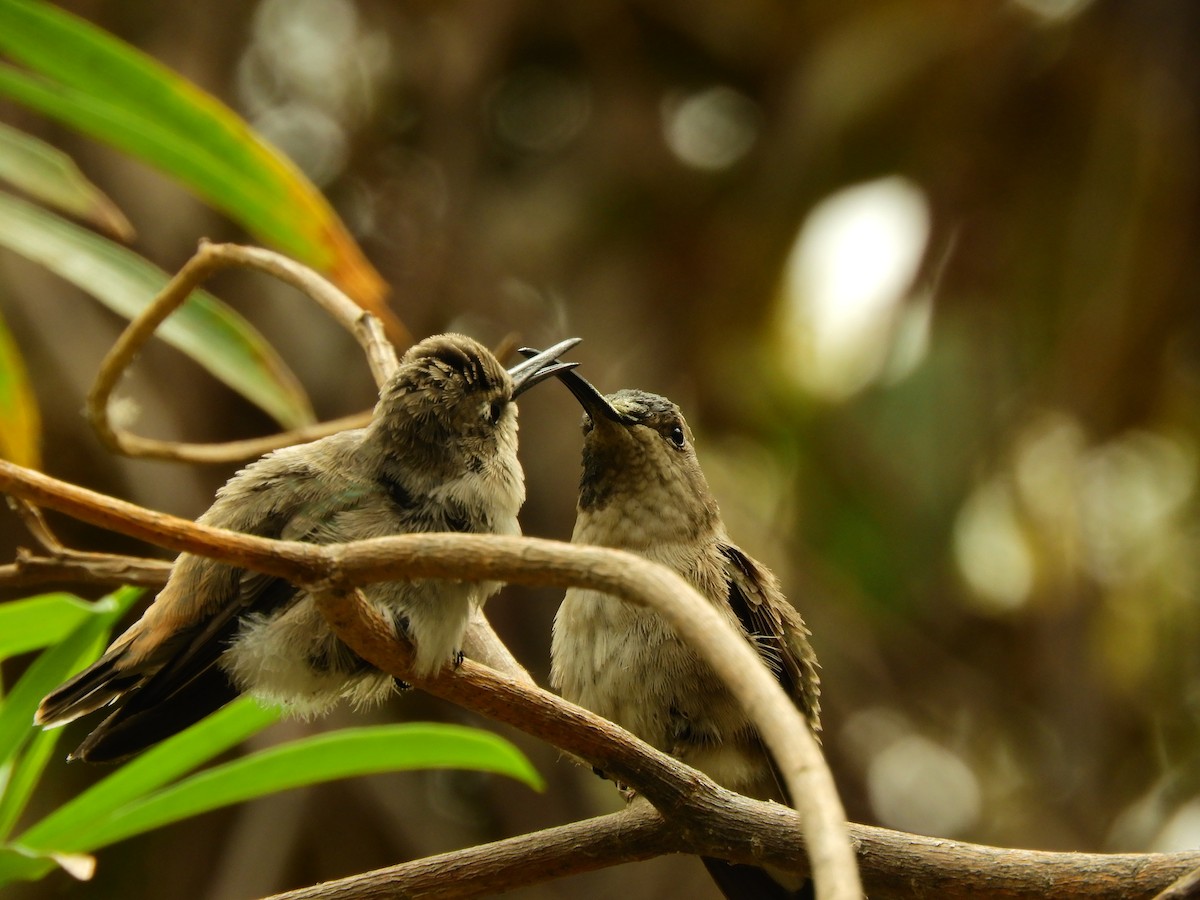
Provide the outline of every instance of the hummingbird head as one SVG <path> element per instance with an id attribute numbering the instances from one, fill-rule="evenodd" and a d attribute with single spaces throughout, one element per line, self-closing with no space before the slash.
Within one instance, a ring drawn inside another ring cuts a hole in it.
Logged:
<path id="1" fill-rule="evenodd" d="M 579 503 L 580 514 L 607 515 L 613 526 L 640 532 L 647 541 L 682 539 L 708 532 L 719 520 L 719 513 L 694 450 L 692 432 L 676 404 L 662 396 L 638 390 L 624 390 L 605 396 L 573 370 L 555 373 L 581 404 L 585 413 L 583 424 L 584 444 Z"/>
<path id="2" fill-rule="evenodd" d="M 481 468 L 501 457 L 515 464 L 517 413 L 514 401 L 523 391 L 555 374 L 573 367 L 574 363 L 558 363 L 555 358 L 579 343 L 579 339 L 566 340 L 506 370 L 491 351 L 474 339 L 457 333 L 431 336 L 412 346 L 403 356 L 398 369 L 382 390 L 370 428 L 386 446 L 403 453 L 406 461 L 441 477 Z"/>

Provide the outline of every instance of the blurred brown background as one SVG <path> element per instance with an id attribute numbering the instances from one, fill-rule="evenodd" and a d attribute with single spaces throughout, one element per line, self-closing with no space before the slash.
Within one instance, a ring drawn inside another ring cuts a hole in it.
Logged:
<path id="1" fill-rule="evenodd" d="M 535 345 L 577 333 L 585 374 L 604 390 L 637 385 L 681 402 L 736 541 L 775 568 L 809 623 L 823 664 L 826 748 L 850 815 L 858 821 L 1002 845 L 1081 850 L 1169 849 L 1200 844 L 1197 504 L 1200 374 L 1197 320 L 1199 6 L 1189 0 L 1089 0 L 773 2 L 289 0 L 160 4 L 116 1 L 67 4 L 230 102 L 321 184 L 392 287 L 393 307 L 416 335 L 456 328 L 495 344 L 512 331 Z M 551 785 L 542 796 L 491 777 L 443 773 L 377 778 L 302 791 L 195 820 L 102 852 L 95 882 L 79 886 L 60 873 L 13 896 L 246 898 L 617 809 L 614 789 L 516 734 Z M 231 470 L 123 461 L 102 453 L 79 414 L 88 383 L 122 323 L 84 295 L 8 253 L 0 253 L 0 307 L 29 361 L 45 420 L 48 472 L 171 513 L 196 516 Z M 67 147 L 139 228 L 135 248 L 170 271 L 182 264 L 201 236 L 239 241 L 243 235 L 154 172 L 17 109 L 3 107 L 4 118 Z M 212 285 L 276 341 L 327 418 L 368 407 L 372 383 L 353 343 L 296 295 L 261 278 L 228 274 Z M 267 432 L 265 419 L 171 351 L 151 349 L 127 385 L 142 433 L 212 441 Z M 522 453 L 530 486 L 523 527 L 532 535 L 567 538 L 573 523 L 580 413 L 567 393 L 549 386 L 522 399 Z M 525 898 L 715 896 L 698 862 L 674 857 L 520 891 Z M 488 607 L 499 631 L 544 684 L 554 593 L 508 589 Z M 410 696 L 376 715 L 475 722 L 458 709 Z M 42 808 L 78 790 L 94 772 L 52 766 Z M 57 519 L 75 545 L 148 552 L 136 544 Z M 0 517 L 0 559 L 28 539 L 8 515 Z M 285 724 L 262 738 L 352 721 L 348 713 L 315 725 Z"/>

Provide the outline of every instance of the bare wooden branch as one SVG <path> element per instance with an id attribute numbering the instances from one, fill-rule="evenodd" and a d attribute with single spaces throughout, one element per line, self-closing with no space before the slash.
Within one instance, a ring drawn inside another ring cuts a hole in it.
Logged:
<path id="1" fill-rule="evenodd" d="M 160 589 L 165 584 L 172 565 L 166 561 L 110 554 L 75 551 L 64 548 L 59 553 L 43 556 L 35 555 L 25 548 L 18 548 L 15 563 L 0 566 L 0 587 L 21 587 L 60 582 L 73 582 L 108 587 L 127 585 Z"/>
<path id="2" fill-rule="evenodd" d="M 10 507 L 22 521 L 26 528 L 44 549 L 53 555 L 64 551 L 65 547 L 53 532 L 40 509 L 27 501 L 20 498 L 10 496 L 6 498 Z"/>
<path id="3" fill-rule="evenodd" d="M 1169 854 L 1094 854 L 1009 850 L 855 825 L 850 830 L 858 848 L 865 889 L 873 900 L 902 897 L 950 900 L 985 897 L 994 900 L 1147 900 L 1162 886 L 1200 862 L 1200 850 Z M 646 804 L 636 804 L 619 813 L 389 867 L 280 894 L 267 900 L 336 900 L 414 897 L 448 900 L 494 895 L 517 885 L 527 885 L 672 852 L 711 853 L 704 846 L 705 835 L 682 835 L 674 822 Z M 795 818 L 786 808 L 737 797 L 727 810 L 713 808 L 713 833 L 732 825 L 735 839 L 749 832 L 762 842 L 763 858 L 770 859 L 798 839 Z M 738 861 L 755 861 L 742 855 Z"/>
<path id="4" fill-rule="evenodd" d="M 165 583 L 172 565 L 168 562 L 144 558 L 73 550 L 65 546 L 54 533 L 39 508 L 21 498 L 7 495 L 6 500 L 44 551 L 44 555 L 36 555 L 26 548 L 18 547 L 14 564 L 0 566 L 0 586 L 21 587 L 56 582 L 76 582 L 113 587 L 124 585 L 160 587 Z"/>
<path id="5" fill-rule="evenodd" d="M 1194 868 L 1155 895 L 1154 900 L 1195 900 L 1200 897 L 1200 868 Z"/>
<path id="6" fill-rule="evenodd" d="M 621 812 L 521 836 L 278 894 L 267 900 L 380 900 L 399 897 L 458 898 L 496 895 L 516 885 L 531 885 L 627 862 L 639 861 L 674 852 L 686 852 L 677 830 L 649 805 L 643 804 Z"/>
<path id="7" fill-rule="evenodd" d="M 481 609 L 473 609 L 464 638 L 462 648 L 466 656 L 528 685 L 535 685 L 534 679 L 513 655 L 492 628 Z"/>
<path id="8" fill-rule="evenodd" d="M 361 604 L 350 604 L 354 584 L 411 577 L 473 578 L 558 587 L 585 586 L 653 607 L 713 666 L 748 712 L 780 766 L 808 830 L 813 876 L 822 898 L 861 897 L 853 852 L 832 778 L 803 719 L 747 643 L 677 574 L 632 553 L 531 538 L 458 534 L 411 534 L 332 546 L 275 541 L 220 530 L 157 513 L 0 461 L 0 489 L 36 503 L 173 550 L 197 553 L 301 583 L 342 602 L 325 604 L 324 610 L 340 634 L 365 621 Z M 373 635 L 382 646 L 349 644 L 372 662 L 387 656 L 397 644 L 388 629 Z M 634 778 L 627 778 L 610 759 L 607 769 L 658 805 L 664 800 Z M 519 693 L 536 693 L 522 682 L 505 679 Z"/>
<path id="9" fill-rule="evenodd" d="M 365 414 L 254 439 L 216 444 L 200 444 L 147 439 L 115 426 L 108 415 L 109 401 L 119 379 L 160 324 L 185 301 L 192 291 L 218 272 L 237 265 L 258 269 L 293 285 L 322 306 L 338 323 L 352 333 L 363 348 L 377 385 L 382 385 L 398 366 L 395 349 L 386 339 L 380 321 L 311 269 L 266 249 L 202 241 L 198 250 L 142 312 L 133 319 L 106 356 L 87 399 L 88 419 L 103 443 L 115 452 L 130 456 L 207 463 L 231 462 L 260 455 L 272 449 L 309 440 L 363 423 Z"/>

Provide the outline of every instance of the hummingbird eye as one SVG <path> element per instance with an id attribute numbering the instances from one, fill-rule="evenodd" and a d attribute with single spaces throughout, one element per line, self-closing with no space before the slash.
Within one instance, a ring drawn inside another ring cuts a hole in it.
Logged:
<path id="1" fill-rule="evenodd" d="M 686 443 L 686 436 L 680 424 L 675 424 L 668 433 L 668 438 L 677 449 L 682 449 Z"/>
<path id="2" fill-rule="evenodd" d="M 499 398 L 491 401 L 484 411 L 484 418 L 490 424 L 494 425 L 498 423 L 503 413 L 507 402 Z"/>

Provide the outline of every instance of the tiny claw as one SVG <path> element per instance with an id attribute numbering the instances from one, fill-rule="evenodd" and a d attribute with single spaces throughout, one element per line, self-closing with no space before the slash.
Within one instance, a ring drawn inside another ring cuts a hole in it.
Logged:
<path id="1" fill-rule="evenodd" d="M 393 676 L 394 685 L 399 692 L 403 692 L 412 690 L 411 684 Z"/>
<path id="2" fill-rule="evenodd" d="M 464 652 L 460 649 L 455 652 L 453 659 L 453 667 L 456 671 L 461 666 L 465 658 Z"/>

